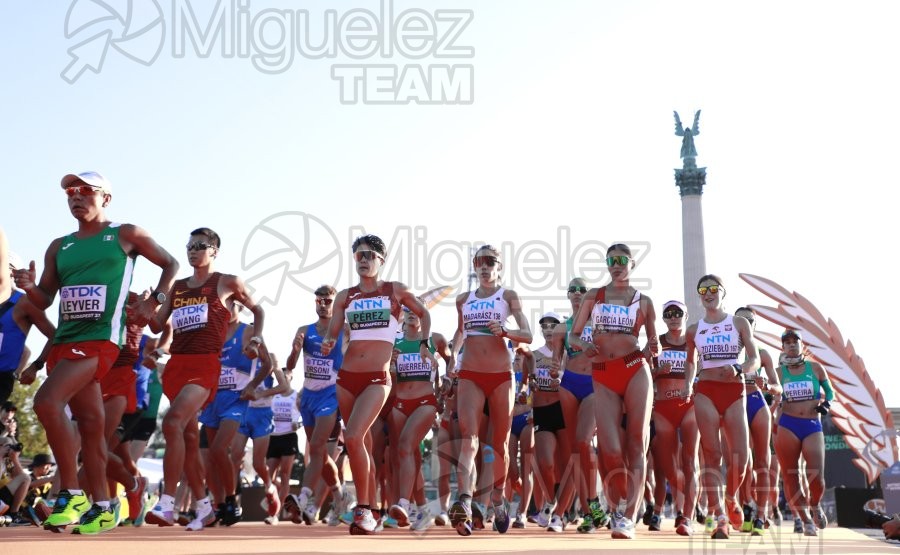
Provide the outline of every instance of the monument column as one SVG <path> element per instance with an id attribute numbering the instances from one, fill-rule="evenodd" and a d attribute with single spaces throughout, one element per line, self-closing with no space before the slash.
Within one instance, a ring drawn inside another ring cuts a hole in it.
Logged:
<path id="1" fill-rule="evenodd" d="M 678 187 L 682 202 L 683 277 L 684 281 L 684 301 L 688 308 L 689 315 L 688 324 L 696 323 L 705 313 L 696 290 L 696 285 L 701 276 L 706 275 L 705 252 L 702 211 L 702 194 L 706 176 L 706 167 L 698 168 L 695 161 L 697 154 L 692 137 L 699 135 L 699 109 L 695 114 L 694 122 L 691 128 L 683 129 L 677 112 L 675 112 L 676 128 L 676 135 L 683 137 L 681 156 L 683 160 L 683 167 L 675 170 L 675 180 Z"/>

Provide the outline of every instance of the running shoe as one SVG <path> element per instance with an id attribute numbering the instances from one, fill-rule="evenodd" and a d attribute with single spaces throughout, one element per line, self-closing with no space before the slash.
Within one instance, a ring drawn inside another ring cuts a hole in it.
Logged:
<path id="1" fill-rule="evenodd" d="M 159 526 L 173 526 L 175 523 L 175 517 L 173 509 L 174 501 L 169 501 L 166 505 L 161 498 L 153 509 L 145 515 L 145 522 L 149 524 L 155 524 Z"/>
<path id="2" fill-rule="evenodd" d="M 339 517 L 340 522 L 348 525 L 353 523 L 354 513 L 355 511 L 351 510 L 341 514 Z"/>
<path id="3" fill-rule="evenodd" d="M 817 536 L 817 530 L 816 525 L 812 520 L 803 524 L 803 535 L 806 536 L 813 537 Z"/>
<path id="4" fill-rule="evenodd" d="M 775 525 L 780 527 L 782 524 L 782 515 L 780 510 L 777 505 L 773 508 L 773 521 Z"/>
<path id="5" fill-rule="evenodd" d="M 191 522 L 186 525 L 186 531 L 198 531 L 210 525 L 216 520 L 216 516 L 211 504 L 208 500 L 203 500 L 206 502 L 196 502 L 194 511 L 196 516 Z"/>
<path id="6" fill-rule="evenodd" d="M 697 523 L 702 525 L 706 523 L 707 518 L 703 513 L 699 507 L 698 507 L 696 508 L 695 509 L 695 519 Z"/>
<path id="7" fill-rule="evenodd" d="M 482 530 L 486 527 L 484 526 L 486 520 L 485 516 L 487 512 L 483 504 L 473 500 L 471 509 L 472 515 L 472 521 L 474 529 Z"/>
<path id="8" fill-rule="evenodd" d="M 642 517 L 642 523 L 647 526 L 649 526 L 652 518 L 653 512 L 653 504 L 647 504 L 644 513 Z"/>
<path id="9" fill-rule="evenodd" d="M 751 536 L 764 536 L 765 524 L 760 518 L 755 518 L 752 523 Z"/>
<path id="10" fill-rule="evenodd" d="M 128 518 L 133 522 L 144 519 L 141 513 L 145 511 L 144 498 L 148 484 L 148 480 L 146 477 L 138 476 L 135 478 L 136 486 L 134 490 L 126 492 L 126 497 L 129 509 L 129 513 Z"/>
<path id="11" fill-rule="evenodd" d="M 824 529 L 828 526 L 828 521 L 827 517 L 825 513 L 821 507 L 813 508 L 813 519 L 816 525 L 820 529 Z"/>
<path id="12" fill-rule="evenodd" d="M 394 529 L 399 528 L 399 524 L 397 519 L 391 517 L 383 514 L 378 520 L 378 522 L 382 528 L 390 528 Z"/>
<path id="13" fill-rule="evenodd" d="M 539 527 L 543 528 L 547 528 L 549 524 L 553 511 L 555 508 L 555 503 L 545 502 L 542 508 L 537 515 L 536 519 L 536 523 Z"/>
<path id="14" fill-rule="evenodd" d="M 410 509 L 408 500 L 404 504 L 402 499 L 399 503 L 392 505 L 389 509 L 388 513 L 396 522 L 399 527 L 405 527 L 410 525 L 410 515 L 409 513 Z"/>
<path id="15" fill-rule="evenodd" d="M 298 524 L 303 523 L 303 514 L 298 497 L 293 494 L 288 494 L 284 499 L 283 504 L 283 508 L 293 523 Z"/>
<path id="16" fill-rule="evenodd" d="M 272 525 L 273 526 L 278 525 L 279 521 L 277 514 L 276 516 L 268 516 L 264 518 L 264 523 L 268 525 Z"/>
<path id="17" fill-rule="evenodd" d="M 555 514 L 552 515 L 548 526 L 546 531 L 561 533 L 563 532 L 563 522 L 560 516 Z"/>
<path id="18" fill-rule="evenodd" d="M 634 539 L 635 526 L 634 522 L 629 518 L 624 516 L 616 520 L 616 524 L 613 526 L 612 533 L 612 538 L 617 539 Z"/>
<path id="19" fill-rule="evenodd" d="M 73 528 L 72 533 L 82 535 L 94 535 L 117 528 L 118 522 L 113 505 L 105 509 L 95 503 L 91 507 L 81 518 L 80 523 Z"/>
<path id="20" fill-rule="evenodd" d="M 508 530 L 510 525 L 510 518 L 507 503 L 505 499 L 501 499 L 500 503 L 493 506 L 494 517 L 493 522 L 493 528 L 501 534 L 505 534 Z"/>
<path id="21" fill-rule="evenodd" d="M 442 511 L 439 515 L 436 516 L 434 520 L 434 524 L 438 526 L 445 526 L 450 523 L 450 519 L 448 514 L 446 511 Z"/>
<path id="22" fill-rule="evenodd" d="M 728 519 L 724 515 L 720 515 L 717 520 L 716 526 L 712 534 L 712 539 L 729 539 L 728 527 L 729 523 Z"/>
<path id="23" fill-rule="evenodd" d="M 261 505 L 266 512 L 268 516 L 277 516 L 281 508 L 281 504 L 276 486 L 274 484 L 270 484 L 266 492 L 264 499 L 261 503 Z"/>
<path id="24" fill-rule="evenodd" d="M 676 527 L 676 534 L 689 537 L 693 535 L 692 520 L 685 518 L 683 522 Z"/>
<path id="25" fill-rule="evenodd" d="M 367 508 L 361 508 L 357 507 L 353 512 L 353 523 L 351 526 L 351 534 L 371 534 L 376 532 L 379 524 L 374 518 L 371 510 Z"/>
<path id="26" fill-rule="evenodd" d="M 657 532 L 661 530 L 661 515 L 654 513 L 651 517 L 649 525 L 649 531 L 657 531 Z"/>
<path id="27" fill-rule="evenodd" d="M 676 529 L 688 519 L 681 513 L 678 513 L 675 519 L 674 526 Z"/>
<path id="28" fill-rule="evenodd" d="M 794 521 L 794 527 L 793 529 L 794 533 L 802 533 L 804 532 L 803 523 L 801 519 L 799 518 L 795 518 Z"/>
<path id="29" fill-rule="evenodd" d="M 226 526 L 231 526 L 241 521 L 242 517 L 242 510 L 240 505 L 236 500 L 235 496 L 226 496 L 225 506 L 221 518 L 222 523 Z"/>
<path id="30" fill-rule="evenodd" d="M 463 502 L 458 500 L 449 508 L 449 517 L 451 525 L 456 529 L 459 535 L 464 536 L 471 536 L 473 529 L 472 510 Z"/>
<path id="31" fill-rule="evenodd" d="M 83 515 L 92 507 L 85 493 L 73 494 L 67 490 L 61 490 L 58 495 L 51 514 L 43 523 L 46 529 L 58 532 L 62 528 L 69 524 L 79 523 Z"/>
<path id="32" fill-rule="evenodd" d="M 518 513 L 515 518 L 511 526 L 516 529 L 522 529 L 526 528 L 526 524 L 522 514 Z"/>
<path id="33" fill-rule="evenodd" d="M 414 531 L 424 531 L 431 527 L 434 523 L 430 510 L 426 507 L 417 511 L 415 516 L 415 520 L 412 521 L 409 528 Z"/>
<path id="34" fill-rule="evenodd" d="M 751 532 L 753 528 L 753 510 L 750 505 L 745 503 L 742 507 L 743 521 L 740 528 L 740 532 L 745 533 Z"/>

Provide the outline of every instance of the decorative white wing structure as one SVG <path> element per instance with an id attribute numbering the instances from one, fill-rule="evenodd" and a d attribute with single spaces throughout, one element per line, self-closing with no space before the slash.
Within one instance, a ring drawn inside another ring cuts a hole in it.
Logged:
<path id="1" fill-rule="evenodd" d="M 751 305 L 758 315 L 782 327 L 801 330 L 809 355 L 823 366 L 829 374 L 836 397 L 831 410 L 832 421 L 843 432 L 847 445 L 859 456 L 852 461 L 865 475 L 869 483 L 874 482 L 882 471 L 898 460 L 898 447 L 895 439 L 893 418 L 885 406 L 883 398 L 868 374 L 862 359 L 857 355 L 851 342 L 845 340 L 834 322 L 824 317 L 809 300 L 798 293 L 789 291 L 771 280 L 750 274 L 739 274 L 743 280 L 778 303 L 777 307 Z M 758 332 L 757 337 L 780 351 L 781 345 L 780 337 Z"/>
<path id="2" fill-rule="evenodd" d="M 429 309 L 433 308 L 451 293 L 455 289 L 451 286 L 439 286 L 424 293 L 418 296 L 419 300 Z"/>

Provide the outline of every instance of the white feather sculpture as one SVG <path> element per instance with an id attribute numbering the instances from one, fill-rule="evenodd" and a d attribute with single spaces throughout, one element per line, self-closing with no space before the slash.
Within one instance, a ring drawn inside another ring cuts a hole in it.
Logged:
<path id="1" fill-rule="evenodd" d="M 798 293 L 789 291 L 771 280 L 750 274 L 739 274 L 743 280 L 778 303 L 777 308 L 759 305 L 751 305 L 758 315 L 782 327 L 800 330 L 809 355 L 823 366 L 828 373 L 835 393 L 835 399 L 831 411 L 832 422 L 844 433 L 846 443 L 858 456 L 852 461 L 865 475 L 870 484 L 876 480 L 882 470 L 899 460 L 892 415 L 886 408 L 881 394 L 868 374 L 862 359 L 857 355 L 851 341 L 845 341 L 836 324 L 822 315 L 811 302 Z M 759 331 L 755 336 L 776 349 L 781 350 L 781 338 Z"/>

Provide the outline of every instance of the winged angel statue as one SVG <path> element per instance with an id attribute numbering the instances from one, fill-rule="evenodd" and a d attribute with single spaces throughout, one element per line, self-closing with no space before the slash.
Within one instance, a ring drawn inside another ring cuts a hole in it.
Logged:
<path id="1" fill-rule="evenodd" d="M 810 356 L 826 368 L 835 391 L 835 401 L 831 409 L 832 420 L 843 433 L 847 444 L 858 456 L 852 461 L 865 475 L 870 484 L 875 481 L 882 469 L 889 467 L 898 459 L 898 449 L 895 441 L 894 424 L 891 414 L 886 408 L 881 394 L 868 375 L 862 359 L 857 355 L 851 342 L 844 340 L 836 324 L 822 315 L 809 300 L 798 293 L 789 291 L 769 279 L 749 274 L 739 274 L 743 280 L 778 303 L 777 307 L 750 305 L 759 315 L 780 326 L 797 329 L 801 331 Z M 757 332 L 757 338 L 777 349 L 781 348 L 780 336 Z"/>
<path id="2" fill-rule="evenodd" d="M 680 158 L 696 158 L 697 154 L 694 144 L 693 137 L 700 134 L 699 125 L 700 110 L 696 110 L 692 127 L 684 129 L 678 113 L 674 111 L 675 125 L 675 135 L 683 138 L 682 146 L 680 154 Z"/>

